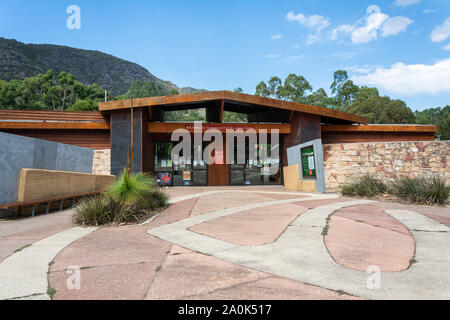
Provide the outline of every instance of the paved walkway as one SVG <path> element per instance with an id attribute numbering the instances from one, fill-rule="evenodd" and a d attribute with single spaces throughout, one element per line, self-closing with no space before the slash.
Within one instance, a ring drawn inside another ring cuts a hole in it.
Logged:
<path id="1" fill-rule="evenodd" d="M 75 227 L 69 222 L 70 212 L 55 214 L 17 221 L 0 221 L 0 248 L 6 243 L 8 249 L 0 251 L 0 299 L 48 299 L 47 288 L 55 293 L 52 299 L 360 299 L 449 299 L 450 268 L 449 229 L 450 210 L 446 208 L 423 207 L 340 198 L 336 195 L 318 195 L 288 192 L 278 187 L 244 188 L 175 188 L 169 190 L 173 203 L 170 208 L 142 225 L 100 229 Z M 69 288 L 68 281 L 73 273 L 68 273 L 67 268 L 78 265 L 80 274 L 80 288 Z M 382 270 L 378 289 L 368 289 L 367 282 L 379 276 L 365 272 L 370 265 Z"/>

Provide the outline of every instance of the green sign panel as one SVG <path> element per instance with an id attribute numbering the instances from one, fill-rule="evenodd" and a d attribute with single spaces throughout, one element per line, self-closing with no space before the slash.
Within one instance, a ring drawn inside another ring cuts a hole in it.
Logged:
<path id="1" fill-rule="evenodd" d="M 301 152 L 302 165 L 303 177 L 306 178 L 316 178 L 316 170 L 315 161 L 314 148 L 313 146 L 302 149 Z"/>

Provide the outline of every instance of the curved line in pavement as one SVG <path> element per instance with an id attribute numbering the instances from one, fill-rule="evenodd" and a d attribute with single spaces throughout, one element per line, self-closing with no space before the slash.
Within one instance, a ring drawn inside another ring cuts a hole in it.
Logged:
<path id="1" fill-rule="evenodd" d="M 90 228 L 74 227 L 37 242 L 21 251 L 15 253 L 4 260 L 0 264 L 0 300 L 15 299 L 23 298 L 27 300 L 38 299 L 47 299 L 51 298 L 47 295 L 48 283 L 47 276 L 50 262 L 54 259 L 59 252 L 72 243 L 98 229 L 96 228 Z"/>
<path id="2" fill-rule="evenodd" d="M 211 212 L 203 215 L 189 218 L 149 230 L 149 234 L 191 250 L 211 255 L 222 260 L 305 283 L 335 290 L 343 290 L 351 294 L 372 299 L 450 299 L 450 291 L 447 286 L 450 281 L 450 245 L 450 229 L 436 221 L 413 211 L 397 210 L 386 210 L 385 212 L 408 228 L 416 241 L 416 257 L 418 261 L 407 270 L 395 273 L 379 273 L 380 286 L 375 288 L 368 285 L 374 274 L 350 269 L 336 264 L 328 252 L 321 233 L 328 216 L 339 209 L 360 204 L 374 203 L 376 201 L 360 200 L 330 204 L 309 210 L 298 217 L 274 243 L 260 246 L 239 246 L 190 231 L 191 226 L 234 213 L 264 206 L 317 199 L 320 195 L 309 198 L 267 202 Z"/>

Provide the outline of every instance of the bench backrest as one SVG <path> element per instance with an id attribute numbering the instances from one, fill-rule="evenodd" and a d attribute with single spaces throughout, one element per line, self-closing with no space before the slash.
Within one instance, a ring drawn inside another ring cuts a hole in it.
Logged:
<path id="1" fill-rule="evenodd" d="M 67 196 L 77 194 L 88 193 L 105 190 L 107 186 L 113 183 L 116 177 L 112 176 L 107 176 L 81 173 L 33 169 L 21 169 L 18 186 L 18 202 L 28 202 Z"/>

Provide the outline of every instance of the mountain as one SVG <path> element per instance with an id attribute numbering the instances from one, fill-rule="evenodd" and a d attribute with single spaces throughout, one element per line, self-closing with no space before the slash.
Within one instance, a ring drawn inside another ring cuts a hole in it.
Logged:
<path id="1" fill-rule="evenodd" d="M 42 44 L 25 44 L 15 40 L 5 39 L 0 37 L 0 79 L 8 81 L 15 79 L 22 79 L 44 73 L 51 69 L 57 74 L 62 71 L 68 72 L 74 75 L 77 80 L 85 84 L 97 84 L 103 89 L 110 91 L 114 95 L 124 94 L 129 88 L 131 83 L 138 80 L 144 82 L 153 82 L 169 89 L 174 87 L 181 93 L 187 93 L 201 91 L 205 91 L 191 88 L 180 88 L 168 81 L 164 81 L 151 74 L 148 70 L 137 64 L 98 51 L 77 49 L 65 46 Z"/>

